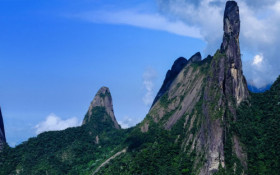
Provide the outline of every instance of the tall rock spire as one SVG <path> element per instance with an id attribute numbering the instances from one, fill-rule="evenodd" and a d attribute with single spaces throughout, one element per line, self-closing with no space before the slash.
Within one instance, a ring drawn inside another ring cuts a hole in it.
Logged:
<path id="1" fill-rule="evenodd" d="M 207 146 L 208 146 L 206 153 L 207 157 L 207 162 L 200 172 L 201 175 L 211 175 L 218 171 L 220 167 L 227 169 L 230 169 L 228 162 L 230 155 L 226 153 L 226 149 L 230 150 L 232 155 L 236 156 L 238 160 L 242 165 L 242 169 L 246 169 L 246 153 L 243 149 L 237 135 L 231 130 L 231 123 L 237 118 L 236 109 L 240 103 L 248 98 L 249 94 L 246 81 L 243 75 L 239 41 L 240 26 L 239 7 L 235 1 L 227 1 L 224 13 L 224 30 L 223 41 L 220 49 L 214 56 L 211 62 L 207 84 L 205 88 L 203 100 L 203 109 L 205 124 L 202 128 L 202 131 L 207 131 L 207 134 L 201 134 L 200 138 L 201 142 L 206 140 L 209 142 Z M 228 145 L 233 145 L 229 149 Z"/>
<path id="2" fill-rule="evenodd" d="M 96 94 L 92 102 L 91 103 L 87 113 L 83 121 L 83 125 L 91 121 L 92 118 L 95 117 L 93 113 L 93 110 L 97 107 L 105 108 L 104 109 L 108 116 L 110 116 L 111 122 L 113 122 L 113 127 L 117 128 L 115 129 L 120 129 L 120 125 L 117 122 L 114 113 L 112 99 L 111 94 L 109 88 L 105 87 L 103 87 L 99 89 L 99 90 Z"/>
<path id="3" fill-rule="evenodd" d="M 225 8 L 224 15 L 224 32 L 223 41 L 221 47 L 221 52 L 225 54 L 227 59 L 225 63 L 229 65 L 229 69 L 227 70 L 231 72 L 226 72 L 229 76 L 225 77 L 229 80 L 231 79 L 232 81 L 231 86 L 233 87 L 228 87 L 228 89 L 232 89 L 234 91 L 230 92 L 227 92 L 231 95 L 236 98 L 237 105 L 239 105 L 243 100 L 247 98 L 249 94 L 248 92 L 246 80 L 244 79 L 242 69 L 242 64 L 240 50 L 239 41 L 240 25 L 239 8 L 236 2 L 234 1 L 228 1 Z"/>
<path id="4" fill-rule="evenodd" d="M 5 132 L 4 128 L 4 124 L 1 111 L 1 107 L 0 109 L 0 151 L 3 149 L 4 145 L 6 142 Z"/>

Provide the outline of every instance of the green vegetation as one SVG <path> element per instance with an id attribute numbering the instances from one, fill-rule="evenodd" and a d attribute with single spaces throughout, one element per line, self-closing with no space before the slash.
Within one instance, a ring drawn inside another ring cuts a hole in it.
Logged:
<path id="1" fill-rule="evenodd" d="M 270 90 L 264 93 L 256 94 L 251 94 L 251 98 L 250 103 L 244 102 L 240 107 L 238 111 L 238 116 L 237 121 L 235 124 L 235 131 L 240 137 L 242 142 L 246 145 L 248 157 L 248 174 L 257 175 L 275 175 L 280 174 L 280 107 L 279 103 L 280 99 L 280 76 L 273 85 Z"/>
<path id="2" fill-rule="evenodd" d="M 198 69 L 200 70 L 200 72 L 206 75 L 208 72 L 209 74 L 209 67 L 211 66 L 209 66 L 211 62 L 212 58 L 213 57 L 209 56 L 208 57 L 201 61 L 192 63 L 191 66 L 191 67 L 195 68 L 194 69 L 193 73 L 194 72 Z"/>
<path id="3" fill-rule="evenodd" d="M 71 174 L 75 175 L 80 174 L 86 175 L 93 171 L 102 162 L 120 149 L 118 145 L 123 142 L 125 137 L 131 130 L 117 130 L 110 126 L 111 124 L 106 118 L 110 117 L 105 112 L 105 108 L 97 107 L 92 110 L 93 115 L 91 118 L 92 120 L 87 124 L 80 127 L 70 128 L 63 131 L 54 131 L 42 133 L 35 138 L 31 138 L 26 142 L 23 143 L 15 148 L 6 147 L 4 151 L 0 155 L 0 175 L 15 174 L 25 175 L 28 174 L 36 174 L 40 175 L 45 174 L 54 174 L 58 175 L 63 174 Z M 97 143 L 96 138 L 97 134 L 99 138 L 99 143 Z"/>
<path id="4" fill-rule="evenodd" d="M 170 102 L 168 99 L 168 93 L 165 93 L 160 99 L 160 105 L 165 108 L 167 108 Z"/>
<path id="5" fill-rule="evenodd" d="M 101 93 L 100 92 L 99 96 L 104 99 L 106 96 L 110 98 L 111 98 L 111 96 L 110 92 L 106 91 L 105 90 L 105 94 Z"/>
<path id="6" fill-rule="evenodd" d="M 128 149 L 127 153 L 120 156 L 116 158 L 98 172 L 101 175 L 122 174 L 128 174 L 126 175 L 135 174 L 160 174 L 164 175 L 177 174 L 181 174 L 188 175 L 193 174 L 192 171 L 193 163 L 195 155 L 195 150 L 189 154 L 181 151 L 182 140 L 179 139 L 175 142 L 177 135 L 183 132 L 183 126 L 185 121 L 182 117 L 176 124 L 171 131 L 166 130 L 160 127 L 155 123 L 151 121 L 150 124 L 148 133 L 142 133 L 139 129 L 135 129 L 126 140 L 126 144 L 128 145 Z"/>
<path id="7" fill-rule="evenodd" d="M 229 101 L 234 104 L 233 97 L 224 98 L 221 89 L 216 82 L 211 82 L 206 86 L 208 82 L 204 81 L 202 87 L 201 94 L 208 93 L 208 102 L 202 95 L 192 111 L 182 115 L 169 131 L 164 128 L 166 122 L 175 112 L 182 108 L 182 101 L 192 88 L 192 83 L 185 93 L 180 96 L 169 99 L 167 91 L 159 100 L 160 106 L 167 109 L 172 102 L 179 100 L 177 107 L 173 110 L 165 111 L 165 115 L 156 124 L 152 118 L 158 114 L 156 110 L 151 111 L 144 121 L 150 125 L 147 133 L 142 133 L 140 127 L 144 122 L 133 128 L 122 130 L 115 129 L 114 124 L 104 107 L 95 107 L 91 112 L 91 117 L 88 112 L 85 117 L 87 124 L 80 127 L 72 128 L 61 131 L 46 132 L 28 140 L 15 148 L 6 147 L 0 155 L 0 175 L 14 174 L 25 175 L 34 175 L 49 174 L 90 175 L 106 160 L 121 150 L 127 147 L 127 152 L 116 157 L 98 171 L 97 174 L 101 175 L 122 174 L 126 175 L 137 174 L 153 174 L 168 175 L 172 174 L 195 175 L 206 162 L 206 154 L 203 150 L 197 151 L 197 137 L 203 132 L 201 127 L 205 122 L 204 111 L 206 107 L 212 120 L 216 120 L 223 116 L 221 122 L 225 135 L 223 140 L 225 161 L 226 168 L 219 167 L 219 171 L 214 175 L 242 175 L 243 168 L 233 149 L 234 144 L 233 137 L 238 136 L 248 156 L 246 175 L 275 175 L 280 174 L 280 85 L 280 76 L 268 92 L 260 94 L 251 94 L 249 101 L 243 102 L 237 110 L 237 118 L 235 119 L 229 108 L 236 108 L 236 106 L 229 106 L 219 103 L 222 99 L 225 104 Z M 213 59 L 209 57 L 205 64 L 197 63 L 192 64 L 193 69 L 199 72 L 196 78 L 209 69 L 210 61 L 212 66 L 218 66 L 211 61 L 224 56 L 217 51 Z M 184 85 L 177 83 L 177 88 Z"/>

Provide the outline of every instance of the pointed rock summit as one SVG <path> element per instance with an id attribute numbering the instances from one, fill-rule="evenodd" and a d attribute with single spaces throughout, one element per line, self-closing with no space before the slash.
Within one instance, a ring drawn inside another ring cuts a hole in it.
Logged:
<path id="1" fill-rule="evenodd" d="M 239 7 L 235 1 L 228 1 L 225 8 L 224 15 L 224 32 L 223 41 L 221 47 L 221 53 L 225 54 L 226 57 L 225 64 L 228 69 L 226 69 L 226 81 L 230 81 L 232 82 L 227 84 L 231 86 L 225 87 L 230 95 L 236 98 L 237 106 L 245 99 L 249 96 L 249 94 L 246 81 L 243 75 L 239 41 L 240 26 Z M 233 92 L 229 92 L 230 89 Z"/>
<path id="2" fill-rule="evenodd" d="M 232 144 L 230 150 L 233 156 L 237 157 L 237 162 L 241 163 L 240 168 L 245 170 L 247 166 L 246 162 L 247 156 L 237 135 L 232 130 L 231 124 L 235 121 L 237 117 L 236 110 L 240 103 L 248 98 L 249 94 L 246 81 L 243 75 L 239 41 L 240 26 L 239 7 L 235 1 L 227 1 L 224 13 L 224 30 L 223 41 L 220 50 L 217 51 L 211 62 L 209 75 L 206 87 L 205 88 L 202 107 L 206 125 L 202 126 L 202 130 L 206 130 L 207 132 L 202 134 L 199 139 L 202 141 L 208 140 L 207 157 L 207 162 L 202 170 L 200 174 L 214 174 L 220 167 L 229 169 L 229 164 L 227 164 L 229 153 L 225 153 L 228 145 Z"/>
<path id="3" fill-rule="evenodd" d="M 1 111 L 1 107 L 0 109 L 0 151 L 3 149 L 4 145 L 6 142 L 5 132 L 4 128 L 4 124 Z"/>
<path id="4" fill-rule="evenodd" d="M 104 109 L 105 109 L 105 111 L 110 118 L 113 123 L 113 127 L 117 129 L 120 129 L 120 125 L 117 122 L 114 113 L 112 99 L 110 91 L 108 87 L 103 87 L 99 89 L 99 90 L 91 103 L 87 113 L 86 116 L 83 121 L 83 125 L 86 124 L 91 121 L 92 118 L 95 117 L 93 111 L 96 107 L 100 107 Z"/>
<path id="5" fill-rule="evenodd" d="M 192 56 L 189 60 L 192 62 L 197 62 L 201 61 L 202 58 L 200 52 L 198 52 Z"/>
<path id="6" fill-rule="evenodd" d="M 237 158 L 235 164 L 239 163 L 239 168 L 245 171 L 247 166 L 246 162 L 247 156 L 237 135 L 233 132 L 231 123 L 235 122 L 237 117 L 236 110 L 239 104 L 248 98 L 249 94 L 246 81 L 243 75 L 239 41 L 240 25 L 239 8 L 236 2 L 232 1 L 227 1 L 224 14 L 224 29 L 223 40 L 220 48 L 213 57 L 209 56 L 205 59 L 201 61 L 201 56 L 198 52 L 188 60 L 180 58 L 175 61 L 172 69 L 168 71 L 162 87 L 158 93 L 148 116 L 152 118 L 153 122 L 157 123 L 162 127 L 168 130 L 172 130 L 180 120 L 184 119 L 184 129 L 182 129 L 187 131 L 182 135 L 183 142 L 181 146 L 184 150 L 189 153 L 193 151 L 198 155 L 203 155 L 202 157 L 196 156 L 194 162 L 203 162 L 203 164 L 193 164 L 193 169 L 198 171 L 194 174 L 205 175 L 212 175 L 221 169 L 230 169 L 228 162 L 234 160 L 228 157 L 232 156 Z M 149 132 L 150 121 L 148 118 L 143 121 L 140 129 L 143 132 Z M 229 149 L 231 153 L 227 153 Z"/>
<path id="7" fill-rule="evenodd" d="M 200 52 L 198 52 L 195 54 L 188 60 L 187 59 L 183 57 L 179 57 L 173 64 L 171 69 L 166 73 L 166 76 L 164 80 L 163 84 L 155 98 L 153 102 L 152 107 L 165 92 L 168 91 L 171 85 L 178 75 L 187 64 L 190 63 L 201 61 L 201 56 Z"/>

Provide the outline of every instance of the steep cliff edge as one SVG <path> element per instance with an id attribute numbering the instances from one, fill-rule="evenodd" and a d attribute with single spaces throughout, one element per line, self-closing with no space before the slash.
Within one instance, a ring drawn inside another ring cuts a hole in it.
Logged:
<path id="1" fill-rule="evenodd" d="M 6 139 L 4 125 L 2 114 L 1 109 L 0 107 L 0 152 L 3 148 L 5 143 L 6 143 Z"/>
<path id="2" fill-rule="evenodd" d="M 246 81 L 243 75 L 241 56 L 240 51 L 239 40 L 240 26 L 239 7 L 235 1 L 227 1 L 224 16 L 224 32 L 223 41 L 221 45 L 221 53 L 225 55 L 225 62 L 224 62 L 226 74 L 225 75 L 226 87 L 223 88 L 227 96 L 232 95 L 236 100 L 237 106 L 250 95 L 249 94 Z"/>
<path id="3" fill-rule="evenodd" d="M 201 61 L 201 56 L 200 52 L 198 52 L 195 54 L 188 60 L 183 57 L 181 57 L 175 60 L 170 70 L 167 71 L 166 76 L 162 85 L 153 102 L 152 106 L 152 108 L 157 101 L 158 101 L 161 96 L 163 96 L 166 91 L 168 91 L 171 85 L 178 75 L 187 64 L 189 63 Z"/>
<path id="4" fill-rule="evenodd" d="M 182 57 L 176 60 L 171 68 L 167 73 L 162 86 L 149 112 L 142 122 L 132 128 L 125 130 L 120 128 L 115 118 L 113 111 L 112 99 L 108 88 L 104 87 L 99 90 L 91 104 L 81 127 L 71 128 L 61 131 L 44 133 L 14 148 L 4 150 L 0 155 L 0 174 L 97 174 L 101 175 L 108 174 L 154 174 L 207 175 L 279 174 L 280 148 L 279 142 L 280 138 L 280 76 L 268 92 L 258 94 L 248 93 L 246 81 L 243 75 L 239 43 L 240 22 L 238 4 L 233 1 L 227 1 L 224 14 L 224 30 L 223 39 L 220 49 L 213 55 L 201 60 L 201 56 L 198 52 L 188 60 Z"/>
<path id="5" fill-rule="evenodd" d="M 213 57 L 209 56 L 202 61 L 198 60 L 185 65 L 175 78 L 173 79 L 168 88 L 155 103 L 152 107 L 147 117 L 139 127 L 143 133 L 149 132 L 149 128 L 154 121 L 160 127 L 172 131 L 179 121 L 183 120 L 185 125 L 181 128 L 185 132 L 178 135 L 176 142 L 181 144 L 182 151 L 189 155 L 196 154 L 193 160 L 193 173 L 203 175 L 209 175 L 221 171 L 234 174 L 240 174 L 245 172 L 247 168 L 247 155 L 238 136 L 232 131 L 232 123 L 236 121 L 236 110 L 242 101 L 249 99 L 249 94 L 246 81 L 243 75 L 239 43 L 240 24 L 239 11 L 237 3 L 233 1 L 227 1 L 224 14 L 224 32 L 223 41 L 220 48 Z"/>
<path id="6" fill-rule="evenodd" d="M 233 1 L 227 1 L 224 16 L 224 31 L 223 42 L 220 50 L 218 50 L 211 62 L 210 71 L 210 75 L 207 79 L 207 83 L 205 88 L 202 107 L 205 120 L 205 122 L 202 126 L 199 138 L 200 141 L 206 141 L 207 161 L 203 170 L 200 174 L 210 174 L 216 171 L 221 167 L 225 169 L 227 172 L 238 173 L 239 170 L 243 172 L 247 169 L 247 156 L 237 136 L 232 130 L 232 124 L 236 119 L 236 110 L 240 103 L 249 98 L 249 92 L 247 88 L 247 84 L 242 72 L 242 65 L 240 53 L 239 40 L 240 25 L 239 10 L 237 3 Z"/>
<path id="7" fill-rule="evenodd" d="M 84 116 L 83 125 L 95 120 L 96 124 L 106 123 L 117 129 L 120 129 L 120 125 L 117 122 L 114 113 L 112 99 L 111 94 L 109 88 L 105 87 L 101 87 L 96 94 L 92 102 L 91 103 L 87 113 L 85 117 Z M 97 119 L 95 114 L 96 110 L 105 110 L 106 115 L 101 119 Z M 107 114 L 109 117 L 111 118 L 107 118 Z"/>

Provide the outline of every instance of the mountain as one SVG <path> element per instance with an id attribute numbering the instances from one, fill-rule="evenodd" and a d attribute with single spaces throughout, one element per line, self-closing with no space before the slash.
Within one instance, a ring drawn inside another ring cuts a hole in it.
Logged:
<path id="1" fill-rule="evenodd" d="M 126 137 L 126 134 L 132 129 L 125 130 L 121 130 L 114 117 L 111 94 L 108 88 L 102 87 L 95 96 L 84 119 L 83 125 L 79 127 L 69 128 L 62 131 L 52 131 L 41 133 L 37 137 L 31 138 L 27 141 L 13 148 L 6 146 L 0 154 L 0 175 L 15 174 L 27 175 L 36 174 L 40 175 L 45 174 L 54 174 L 58 175 L 63 174 L 71 174 L 75 175 L 80 174 L 88 174 L 91 172 L 105 160 L 109 158 L 115 151 L 119 151 L 118 145 L 122 143 Z"/>
<path id="2" fill-rule="evenodd" d="M 5 146 L 0 155 L 0 174 L 63 174 L 102 175 L 121 174 L 128 175 L 132 174 L 191 175 L 274 175 L 280 174 L 280 136 L 280 76 L 268 91 L 261 93 L 252 93 L 248 90 L 246 80 L 243 74 L 239 42 L 240 25 L 239 8 L 235 1 L 227 1 L 224 13 L 223 39 L 220 47 L 213 56 L 202 59 L 200 53 L 196 53 L 188 60 L 182 57 L 178 58 L 168 72 L 150 110 L 142 122 L 130 129 L 120 129 L 113 112 L 112 98 L 108 88 L 103 87 L 98 91 L 87 112 L 81 127 L 71 128 L 61 131 L 46 132 L 28 140 L 15 148 Z"/>
<path id="3" fill-rule="evenodd" d="M 266 91 L 270 89 L 272 85 L 273 84 L 269 84 L 263 87 L 259 88 L 251 84 L 248 84 L 248 88 L 250 92 L 257 93 L 261 93 Z"/>
<path id="4" fill-rule="evenodd" d="M 160 89 L 155 98 L 152 105 L 153 106 L 164 93 L 169 89 L 171 84 L 172 84 L 174 80 L 184 67 L 189 63 L 194 62 L 201 61 L 201 54 L 198 52 L 195 54 L 188 60 L 183 57 L 181 57 L 176 60 L 175 61 L 172 67 L 166 74 L 166 76 L 164 80 L 163 84 Z"/>
<path id="5" fill-rule="evenodd" d="M 4 125 L 2 114 L 1 109 L 0 107 L 0 150 L 1 152 L 3 148 L 6 143 L 6 139 Z"/>
<path id="6" fill-rule="evenodd" d="M 112 99 L 111 94 L 109 88 L 105 87 L 103 87 L 99 89 L 99 90 L 91 103 L 87 113 L 83 121 L 83 125 L 84 125 L 92 121 L 92 120 L 96 121 L 95 124 L 99 124 L 100 123 L 99 120 L 101 120 L 103 122 L 108 122 L 110 123 L 108 124 L 117 129 L 120 129 L 120 125 L 117 122 L 114 113 Z M 105 116 L 101 119 L 95 118 L 97 116 L 93 115 L 94 111 L 97 107 L 98 108 L 105 110 L 107 115 L 103 115 Z M 109 117 L 111 118 L 108 118 Z"/>
<path id="7" fill-rule="evenodd" d="M 132 144 L 130 152 L 126 153 L 123 158 L 117 160 L 118 164 L 114 168 L 110 165 L 99 174 L 109 174 L 113 172 L 121 172 L 121 174 L 138 174 L 138 172 L 156 174 L 195 174 L 208 175 L 223 171 L 227 173 L 238 174 L 246 173 L 247 165 L 247 155 L 237 134 L 233 132 L 231 123 L 237 119 L 236 111 L 241 102 L 248 100 L 250 96 L 247 88 L 247 84 L 242 71 L 242 65 L 240 53 L 239 40 L 240 25 L 239 10 L 237 3 L 233 1 L 227 1 L 224 15 L 224 32 L 223 41 L 220 48 L 213 57 L 209 56 L 202 61 L 199 57 L 194 61 L 185 61 L 180 65 L 181 59 L 176 60 L 170 71 L 168 71 L 162 87 L 159 92 L 153 105 L 145 119 L 135 130 L 128 139 Z M 140 165 L 145 164 L 145 172 L 139 167 L 131 167 L 131 164 Z M 125 165 L 122 169 L 118 168 L 121 163 Z M 138 163 L 137 158 L 143 161 Z M 134 157 L 130 161 L 129 157 Z"/>

